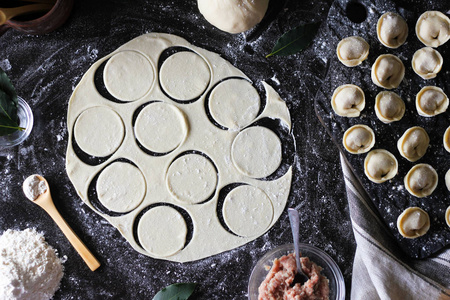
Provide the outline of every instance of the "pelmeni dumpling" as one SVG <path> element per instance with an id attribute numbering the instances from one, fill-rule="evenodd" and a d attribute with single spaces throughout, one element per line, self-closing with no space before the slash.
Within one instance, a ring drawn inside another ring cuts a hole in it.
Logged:
<path id="1" fill-rule="evenodd" d="M 425 234 L 429 230 L 430 226 L 430 219 L 428 215 L 425 211 L 418 207 L 410 207 L 405 210 L 400 215 L 397 220 L 397 227 L 400 233 L 403 237 L 413 239 L 421 236 Z"/>
<path id="2" fill-rule="evenodd" d="M 371 76 L 373 83 L 380 87 L 384 88 L 389 89 L 397 88 L 403 79 L 405 72 L 405 68 L 401 60 L 397 56 L 390 54 L 383 54 L 385 55 L 380 55 L 372 66 Z"/>
<path id="3" fill-rule="evenodd" d="M 434 86 L 424 86 L 419 92 L 416 97 L 416 108 L 419 115 L 426 117 L 431 117 L 437 115 L 446 111 L 449 105 L 449 100 L 447 96 L 442 89 Z"/>
<path id="4" fill-rule="evenodd" d="M 398 94 L 388 91 L 383 91 L 378 93 L 376 97 L 375 106 L 375 112 L 378 119 L 384 123 L 390 123 L 395 121 L 399 121 L 404 116 L 405 110 L 405 104 Z"/>
<path id="5" fill-rule="evenodd" d="M 358 124 L 353 126 L 346 130 L 343 137 L 343 145 L 347 151 L 353 154 L 359 154 L 368 152 L 375 144 L 375 134 L 371 128 L 362 124 Z"/>
<path id="6" fill-rule="evenodd" d="M 387 12 L 380 17 L 377 24 L 377 35 L 380 42 L 385 46 L 389 48 L 397 48 L 405 43 L 408 35 L 408 27 L 406 21 L 399 15 L 395 13 L 391 12 Z"/>
<path id="7" fill-rule="evenodd" d="M 408 129 L 405 132 L 397 142 L 397 147 L 401 155 L 410 161 L 414 162 L 418 160 L 424 156 L 427 150 L 429 145 L 430 139 L 426 131 L 422 127 L 416 126 Z"/>
<path id="8" fill-rule="evenodd" d="M 365 106 L 365 96 L 363 90 L 359 87 L 355 85 L 350 84 L 346 84 L 336 88 L 332 96 L 331 104 L 333 109 L 337 115 L 345 117 L 358 117 Z"/>
<path id="9" fill-rule="evenodd" d="M 388 180 L 393 178 L 397 174 L 398 168 L 398 164 L 397 160 L 393 154 L 386 150 L 382 149 L 376 149 L 369 152 L 365 159 L 364 163 L 364 167 L 365 175 L 373 182 L 378 183 L 382 183 Z"/>
<path id="10" fill-rule="evenodd" d="M 424 79 L 431 79 L 436 77 L 437 73 L 439 73 L 442 67 L 443 63 L 443 59 L 440 53 L 434 49 L 430 47 L 425 47 L 416 51 L 413 56 L 412 61 L 412 65 L 414 72 Z"/>
<path id="11" fill-rule="evenodd" d="M 450 36 L 450 19 L 444 14 L 438 11 L 427 11 L 420 16 L 416 24 L 415 28 L 418 39 L 424 44 L 428 46 L 436 48 L 445 43 L 449 40 Z"/>
<path id="12" fill-rule="evenodd" d="M 407 190 L 410 194 L 419 198 L 425 197 L 431 195 L 437 186 L 438 182 L 438 174 L 432 166 L 428 164 L 418 164 L 413 166 L 404 178 L 404 183 Z"/>
<path id="13" fill-rule="evenodd" d="M 353 36 L 342 39 L 339 43 L 336 51 L 339 61 L 345 65 L 345 66 L 350 67 L 356 66 L 362 63 L 368 56 L 370 47 L 368 43 L 362 38 L 358 36 Z"/>
<path id="14" fill-rule="evenodd" d="M 449 152 L 450 152 L 450 125 L 446 130 L 443 137 L 443 144 L 445 149 Z"/>
<path id="15" fill-rule="evenodd" d="M 446 210 L 445 215 L 445 219 L 448 226 L 450 226 L 450 205 Z M 450 191 L 450 188 L 449 189 Z"/>
<path id="16" fill-rule="evenodd" d="M 450 169 L 446 172 L 445 179 L 445 183 L 448 190 L 450 191 Z"/>

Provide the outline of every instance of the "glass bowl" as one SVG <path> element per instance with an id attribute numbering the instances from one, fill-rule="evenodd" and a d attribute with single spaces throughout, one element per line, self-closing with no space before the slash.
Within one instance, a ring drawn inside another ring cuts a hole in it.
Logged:
<path id="1" fill-rule="evenodd" d="M 320 249 L 311 245 L 300 243 L 299 246 L 302 256 L 309 257 L 311 261 L 323 268 L 321 274 L 325 276 L 329 281 L 330 295 L 329 300 L 345 300 L 345 285 L 343 276 L 336 262 L 326 253 Z M 266 253 L 256 264 L 250 276 L 248 288 L 248 300 L 258 300 L 258 289 L 260 285 L 264 280 L 270 269 L 275 259 L 294 252 L 294 248 L 293 244 L 285 244 L 275 248 Z"/>
<path id="2" fill-rule="evenodd" d="M 0 136 L 0 148 L 5 148 L 15 146 L 21 143 L 30 135 L 33 125 L 33 114 L 28 104 L 20 97 L 18 97 L 18 103 L 17 110 L 19 121 L 19 126 L 26 129 L 22 131 L 18 130 L 8 135 Z"/>

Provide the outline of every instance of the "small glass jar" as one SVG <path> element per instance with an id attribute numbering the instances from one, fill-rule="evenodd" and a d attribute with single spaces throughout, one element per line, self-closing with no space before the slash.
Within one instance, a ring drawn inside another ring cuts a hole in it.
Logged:
<path id="1" fill-rule="evenodd" d="M 33 114 L 29 106 L 22 97 L 18 97 L 18 102 L 17 111 L 19 122 L 19 127 L 26 128 L 23 130 L 18 130 L 8 135 L 0 136 L 0 149 L 5 148 L 12 147 L 17 145 L 21 143 L 30 135 L 33 125 Z"/>

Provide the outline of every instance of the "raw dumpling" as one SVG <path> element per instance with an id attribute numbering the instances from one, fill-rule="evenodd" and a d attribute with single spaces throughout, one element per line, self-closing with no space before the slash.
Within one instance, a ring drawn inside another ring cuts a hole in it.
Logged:
<path id="1" fill-rule="evenodd" d="M 442 67 L 443 63 L 443 59 L 440 53 L 434 49 L 430 47 L 425 47 L 418 50 L 414 53 L 412 60 L 412 65 L 414 72 L 424 79 L 431 79 L 436 77 L 437 73 L 439 73 Z"/>
<path id="2" fill-rule="evenodd" d="M 442 89 L 434 86 L 424 86 L 419 92 L 416 97 L 416 107 L 418 114 L 422 116 L 429 117 L 437 115 L 446 111 L 449 104 L 449 100 L 447 96 Z"/>
<path id="3" fill-rule="evenodd" d="M 446 222 L 449 227 L 450 225 L 450 206 L 446 209 L 445 218 Z"/>
<path id="4" fill-rule="evenodd" d="M 345 65 L 345 66 L 350 67 L 356 66 L 362 63 L 368 56 L 370 47 L 368 43 L 362 38 L 358 36 L 353 36 L 342 39 L 339 43 L 336 50 L 339 61 Z"/>
<path id="5" fill-rule="evenodd" d="M 377 35 L 380 42 L 385 46 L 389 48 L 397 48 L 403 44 L 404 44 L 408 35 L 408 27 L 406 21 L 399 15 L 395 13 L 391 12 L 387 12 L 380 17 L 377 24 Z"/>
<path id="6" fill-rule="evenodd" d="M 380 55 L 372 66 L 371 76 L 373 83 L 380 87 L 384 88 L 389 89 L 397 88 L 403 79 L 405 71 L 405 67 L 400 59 L 394 55 L 390 54 L 383 54 L 385 55 Z"/>
<path id="7" fill-rule="evenodd" d="M 407 174 L 404 179 L 404 183 L 406 188 L 412 195 L 420 198 L 428 196 L 432 194 L 436 187 L 438 183 L 438 175 L 434 168 L 430 165 L 426 164 L 418 164 L 413 166 Z"/>
<path id="8" fill-rule="evenodd" d="M 395 121 L 399 121 L 403 116 L 405 112 L 405 104 L 398 94 L 388 91 L 384 91 L 377 94 L 376 98 L 375 107 L 375 112 L 378 119 L 384 123 L 390 123 Z"/>
<path id="9" fill-rule="evenodd" d="M 382 149 L 376 149 L 369 152 L 364 162 L 364 169 L 365 173 L 369 180 L 376 183 L 382 183 L 388 180 L 393 178 L 397 174 L 398 168 L 398 164 L 397 160 L 393 154 L 386 150 Z"/>
<path id="10" fill-rule="evenodd" d="M 428 148 L 430 140 L 428 135 L 426 131 L 421 127 L 415 126 L 417 127 L 412 127 L 405 131 L 401 138 L 398 140 L 397 147 L 401 155 L 410 161 L 414 162 L 418 160 L 424 156 Z"/>
<path id="11" fill-rule="evenodd" d="M 446 172 L 445 179 L 445 183 L 448 190 L 450 191 L 450 169 Z"/>
<path id="12" fill-rule="evenodd" d="M 358 117 L 365 106 L 365 96 L 363 90 L 359 87 L 355 85 L 350 84 L 346 84 L 336 88 L 333 94 L 331 103 L 334 111 L 340 116 L 347 117 Z"/>
<path id="13" fill-rule="evenodd" d="M 425 234 L 429 230 L 430 226 L 430 220 L 428 215 L 425 211 L 418 207 L 410 207 L 404 210 L 397 220 L 397 227 L 400 233 L 403 237 L 413 239 L 421 236 Z"/>
<path id="14" fill-rule="evenodd" d="M 358 124 L 353 126 L 346 130 L 343 137 L 343 145 L 347 151 L 353 154 L 359 154 L 368 152 L 375 144 L 375 135 L 373 131 L 369 126 Z"/>
<path id="15" fill-rule="evenodd" d="M 447 16 L 442 13 L 438 11 L 427 11 L 420 16 L 416 24 L 416 34 L 418 38 L 421 42 L 427 46 L 433 47 L 437 47 L 445 43 L 449 40 L 450 36 L 450 20 Z"/>
<path id="16" fill-rule="evenodd" d="M 443 144 L 445 149 L 449 152 L 450 152 L 450 125 L 446 130 L 443 137 Z"/>

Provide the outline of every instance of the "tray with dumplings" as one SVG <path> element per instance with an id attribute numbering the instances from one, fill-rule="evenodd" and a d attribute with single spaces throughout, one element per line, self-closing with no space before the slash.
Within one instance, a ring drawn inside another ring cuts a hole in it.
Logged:
<path id="1" fill-rule="evenodd" d="M 412 258 L 425 258 L 450 244 L 450 228 L 447 209 L 450 205 L 450 193 L 444 179 L 450 167 L 449 131 L 450 125 L 448 102 L 450 92 L 450 72 L 449 68 L 450 46 L 449 35 L 435 30 L 437 24 L 446 26 L 449 17 L 439 12 L 427 12 L 427 6 L 418 6 L 422 10 L 415 12 L 400 8 L 390 1 L 354 1 L 336 0 L 332 6 L 327 19 L 317 39 L 327 45 L 330 53 L 326 60 L 328 67 L 323 83 L 315 98 L 315 107 L 317 115 L 362 184 L 382 218 L 404 252 Z"/>

